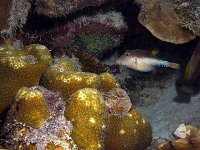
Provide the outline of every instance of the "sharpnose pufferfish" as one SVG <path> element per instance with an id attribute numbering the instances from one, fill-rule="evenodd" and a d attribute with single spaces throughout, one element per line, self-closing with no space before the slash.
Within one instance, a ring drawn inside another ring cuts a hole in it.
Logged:
<path id="1" fill-rule="evenodd" d="M 179 69 L 179 64 L 166 61 L 158 59 L 156 57 L 157 54 L 156 51 L 152 51 L 152 52 L 139 49 L 135 49 L 137 50 L 128 50 L 121 56 L 116 60 L 116 64 L 128 67 L 141 72 L 149 72 L 153 70 L 158 67 L 169 67 L 175 69 Z"/>

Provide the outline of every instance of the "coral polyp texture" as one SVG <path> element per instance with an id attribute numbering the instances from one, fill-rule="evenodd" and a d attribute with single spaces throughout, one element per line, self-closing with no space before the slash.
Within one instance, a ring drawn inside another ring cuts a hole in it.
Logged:
<path id="1" fill-rule="evenodd" d="M 104 142 L 107 116 L 106 108 L 103 97 L 99 91 L 95 89 L 91 88 L 85 88 L 80 90 L 79 90 L 72 95 L 69 100 L 69 104 L 66 109 L 65 114 L 66 118 L 69 120 L 73 120 L 73 125 L 72 136 L 78 147 L 82 149 L 88 149 L 93 150 L 104 149 Z"/>
<path id="2" fill-rule="evenodd" d="M 87 52 L 94 55 L 99 56 L 103 55 L 108 50 L 120 45 L 121 42 L 127 30 L 127 26 L 121 13 L 116 11 L 112 11 L 104 14 L 100 13 L 96 15 L 90 16 L 82 16 L 68 23 L 51 30 L 39 36 L 41 37 L 41 38 L 33 40 L 29 39 L 29 43 L 35 42 L 39 42 L 55 50 L 68 47 L 76 47 L 78 50 Z"/>
<path id="3" fill-rule="evenodd" d="M 10 0 L 1 0 L 1 4 L 0 9 L 1 12 L 0 17 L 1 18 L 0 21 L 0 31 L 4 29 L 5 30 L 7 30 L 9 27 L 8 23 L 8 19 L 10 15 L 10 13 L 9 15 L 11 7 L 12 1 Z"/>
<path id="4" fill-rule="evenodd" d="M 3 142 L 5 148 L 12 149 L 29 149 L 42 150 L 49 149 L 53 150 L 57 148 L 73 150 L 77 149 L 77 147 L 73 142 L 70 136 L 71 131 L 73 127 L 71 123 L 65 119 L 64 114 L 65 107 L 65 103 L 59 95 L 44 88 L 39 86 L 28 88 L 22 88 L 19 92 L 17 96 L 16 104 L 12 107 L 8 114 L 8 116 L 4 125 L 1 133 L 5 136 L 5 140 Z M 42 122 L 42 124 L 37 124 L 37 127 L 31 125 L 35 124 L 35 120 Z M 43 117 L 46 113 L 49 115 Z"/>
<path id="5" fill-rule="evenodd" d="M 181 26 L 181 21 L 175 10 L 175 3 L 171 0 L 159 1 L 161 0 L 149 0 L 151 1 L 136 0 L 136 4 L 137 3 L 141 6 L 141 10 L 138 17 L 139 22 L 149 30 L 153 35 L 161 40 L 168 42 L 177 44 L 181 44 L 186 43 L 194 39 L 197 36 L 188 30 L 184 30 Z"/>
<path id="6" fill-rule="evenodd" d="M 20 50 L 16 49 L 10 45 L 9 44 L 5 44 L 0 46 L 0 71 L 1 69 L 0 76 L 1 81 L 0 84 L 0 116 L 4 110 L 8 108 L 17 92 L 21 87 L 25 86 L 29 87 L 31 86 L 38 85 L 40 79 L 45 70 L 48 66 L 52 59 L 48 49 L 45 46 L 37 44 L 28 46 L 24 50 Z"/>
<path id="7" fill-rule="evenodd" d="M 110 74 L 112 73 L 104 72 L 106 73 L 102 73 L 98 76 L 100 76 L 101 84 L 101 91 L 104 92 L 108 92 L 114 88 L 119 88 L 120 86 L 118 82 L 114 76 L 115 75 Z"/>
<path id="8" fill-rule="evenodd" d="M 33 90 L 29 91 L 27 87 L 26 89 L 25 87 L 19 90 L 16 100 L 17 102 L 17 106 L 18 112 L 17 110 L 16 116 L 17 120 L 26 124 L 32 127 L 36 128 L 41 126 L 44 125 L 46 119 L 50 117 L 50 114 L 49 109 L 43 95 L 43 93 L 37 90 Z"/>
<path id="9" fill-rule="evenodd" d="M 56 92 L 60 92 L 61 94 L 64 98 L 66 100 L 75 92 L 80 89 L 85 88 L 95 88 L 102 91 L 108 91 L 112 89 L 112 88 L 119 87 L 119 85 L 117 81 L 113 75 L 109 73 L 103 73 L 99 75 L 94 73 L 86 72 L 82 72 L 81 69 L 81 65 L 78 60 L 75 57 L 71 58 L 64 56 L 64 57 L 57 59 L 55 59 L 51 66 L 50 66 L 42 76 L 40 84 L 48 89 Z"/>
<path id="10" fill-rule="evenodd" d="M 50 17 L 60 17 L 69 14 L 73 13 L 82 9 L 89 6 L 99 6 L 103 4 L 109 0 L 72 0 L 68 1 L 64 0 L 50 0 L 52 1 L 46 0 L 36 0 L 35 4 L 36 6 L 36 11 L 40 14 Z"/>
<path id="11" fill-rule="evenodd" d="M 152 130 L 150 124 L 147 119 L 147 118 L 142 115 L 133 107 L 132 107 L 130 111 L 125 115 L 124 116 L 116 115 L 111 115 L 109 118 L 108 133 L 106 143 L 106 149 L 122 150 L 144 150 L 151 144 L 152 138 Z"/>
<path id="12" fill-rule="evenodd" d="M 97 74 L 91 73 L 81 72 L 79 68 L 80 67 L 75 66 L 76 62 L 74 65 L 72 61 L 73 60 L 69 61 L 68 59 L 60 58 L 63 60 L 58 60 L 54 62 L 55 63 L 51 65 L 44 74 L 41 80 L 41 85 L 42 85 L 48 89 L 56 92 L 60 92 L 64 99 L 68 99 L 71 95 L 72 94 L 78 90 L 84 88 L 99 88 L 100 84 L 100 78 Z M 61 62 L 62 62 L 62 64 L 58 64 Z"/>

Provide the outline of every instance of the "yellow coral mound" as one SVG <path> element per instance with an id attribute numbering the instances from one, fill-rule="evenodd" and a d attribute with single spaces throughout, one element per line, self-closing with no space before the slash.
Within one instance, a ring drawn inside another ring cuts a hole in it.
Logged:
<path id="1" fill-rule="evenodd" d="M 32 127 L 36 127 L 35 128 L 42 126 L 45 122 L 45 118 L 46 120 L 50 115 L 49 109 L 47 103 L 46 103 L 43 95 L 42 92 L 41 92 L 37 90 L 28 91 L 28 88 L 25 88 L 25 87 L 19 90 L 17 97 L 17 107 L 16 112 L 17 110 L 16 116 L 17 114 L 17 120 L 26 124 Z"/>
<path id="2" fill-rule="evenodd" d="M 106 149 L 119 150 L 144 150 L 151 144 L 152 138 L 152 130 L 150 125 L 146 117 L 142 116 L 133 106 L 129 113 L 123 116 L 119 116 L 115 115 L 110 116 L 108 130 L 108 135 L 106 143 Z"/>
<path id="3" fill-rule="evenodd" d="M 44 74 L 41 80 L 41 85 L 48 89 L 56 92 L 60 92 L 64 99 L 68 99 L 74 92 L 83 88 L 94 88 L 98 89 L 102 91 L 108 91 L 115 87 L 119 87 L 119 85 L 113 75 L 109 73 L 103 73 L 99 75 L 98 75 L 94 73 L 85 72 L 81 72 L 81 67 L 79 63 L 73 59 L 65 58 L 60 58 L 62 59 L 57 59 L 47 70 Z"/>
<path id="4" fill-rule="evenodd" d="M 49 64 L 52 59 L 52 58 L 46 46 L 40 45 L 39 44 L 31 45 L 27 47 L 23 50 L 19 50 L 14 48 L 10 45 L 5 44 L 7 45 L 1 45 L 0 48 L 0 80 L 1 78 L 0 87 L 0 116 L 4 110 L 9 106 L 12 100 L 12 99 L 16 94 L 19 89 L 24 86 L 30 87 L 31 86 L 38 85 L 40 79 L 42 75 L 42 74 Z"/>
<path id="5" fill-rule="evenodd" d="M 101 94 L 98 90 L 90 88 L 86 88 L 79 90 L 72 95 L 69 100 L 69 105 L 66 110 L 65 113 L 66 118 L 74 121 L 74 126 L 72 134 L 75 141 L 79 148 L 84 149 L 88 149 L 92 150 L 103 149 L 104 147 L 104 133 L 106 122 L 107 114 L 105 104 L 103 98 Z"/>

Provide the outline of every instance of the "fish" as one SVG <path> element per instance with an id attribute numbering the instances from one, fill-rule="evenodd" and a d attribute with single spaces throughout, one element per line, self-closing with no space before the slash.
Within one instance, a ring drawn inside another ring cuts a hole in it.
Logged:
<path id="1" fill-rule="evenodd" d="M 179 138 L 182 138 L 183 139 L 187 137 L 188 134 L 190 137 L 190 130 L 187 130 L 186 125 L 185 124 L 181 124 L 175 131 L 173 134 L 175 136 Z"/>
<path id="2" fill-rule="evenodd" d="M 158 59 L 157 58 L 158 51 L 154 50 L 150 52 L 151 51 L 148 51 L 140 49 L 136 49 L 134 50 L 128 50 L 121 56 L 116 60 L 116 64 L 119 65 L 120 65 L 136 70 L 142 72 L 149 72 L 153 70 L 158 67 L 169 67 L 175 69 L 180 69 L 179 64 L 162 60 Z"/>

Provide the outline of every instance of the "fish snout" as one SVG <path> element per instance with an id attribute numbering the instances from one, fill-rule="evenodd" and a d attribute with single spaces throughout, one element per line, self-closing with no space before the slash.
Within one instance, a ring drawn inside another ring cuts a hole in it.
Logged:
<path id="1" fill-rule="evenodd" d="M 117 65 L 121 65 L 121 60 L 119 59 L 117 59 L 116 62 Z"/>

